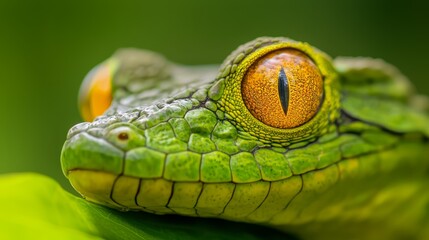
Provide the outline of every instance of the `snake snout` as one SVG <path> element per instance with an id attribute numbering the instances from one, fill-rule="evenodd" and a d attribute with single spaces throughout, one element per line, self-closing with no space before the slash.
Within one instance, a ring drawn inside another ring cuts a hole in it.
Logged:
<path id="1" fill-rule="evenodd" d="M 119 174 L 122 170 L 124 155 L 124 151 L 113 145 L 104 139 L 96 137 L 86 132 L 82 132 L 73 136 L 64 143 L 61 155 L 61 161 L 63 172 L 67 177 L 70 171 L 78 169 L 82 169 L 102 171 Z"/>
<path id="2" fill-rule="evenodd" d="M 115 123 L 105 128 L 88 128 L 88 124 L 81 124 L 77 126 L 69 134 L 69 138 L 65 143 L 62 152 L 61 158 L 64 175 L 68 176 L 68 171 L 76 169 L 83 169 L 103 171 L 118 174 L 123 171 L 123 160 L 125 157 L 125 152 L 135 148 L 144 147 L 146 142 L 144 132 L 130 123 Z"/>

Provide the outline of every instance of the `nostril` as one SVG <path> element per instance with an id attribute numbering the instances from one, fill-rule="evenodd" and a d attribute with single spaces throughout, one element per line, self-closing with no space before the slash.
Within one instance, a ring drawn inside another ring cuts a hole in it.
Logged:
<path id="1" fill-rule="evenodd" d="M 145 132 L 130 124 L 122 123 L 116 123 L 111 125 L 106 129 L 104 137 L 107 141 L 114 145 L 122 150 L 126 150 L 127 151 L 131 149 L 145 145 L 146 140 L 144 136 Z"/>
<path id="2" fill-rule="evenodd" d="M 127 140 L 129 139 L 129 137 L 128 133 L 124 132 L 122 132 L 118 134 L 118 139 L 120 140 L 124 140 L 122 141 Z"/>

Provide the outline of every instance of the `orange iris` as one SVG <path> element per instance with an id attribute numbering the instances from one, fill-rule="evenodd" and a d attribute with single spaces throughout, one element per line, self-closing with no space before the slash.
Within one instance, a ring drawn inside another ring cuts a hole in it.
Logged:
<path id="1" fill-rule="evenodd" d="M 262 122 L 270 126 L 278 128 L 293 128 L 302 125 L 311 119 L 317 112 L 322 101 L 323 95 L 323 78 L 318 68 L 315 64 L 307 55 L 300 51 L 293 49 L 281 49 L 270 53 L 257 60 L 248 70 L 242 82 L 242 95 L 244 103 L 253 116 Z"/>

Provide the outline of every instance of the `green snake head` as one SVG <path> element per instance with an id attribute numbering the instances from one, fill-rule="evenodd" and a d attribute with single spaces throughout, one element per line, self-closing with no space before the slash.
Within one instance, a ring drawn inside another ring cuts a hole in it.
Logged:
<path id="1" fill-rule="evenodd" d="M 62 169 L 75 189 L 89 200 L 118 209 L 144 211 L 153 213 L 222 218 L 230 220 L 264 224 L 311 237 L 322 229 L 327 232 L 355 230 L 363 226 L 376 229 L 395 211 L 399 215 L 398 204 L 412 200 L 422 187 L 416 183 L 424 179 L 427 163 L 429 127 L 426 111 L 427 98 L 415 96 L 408 81 L 396 68 L 379 60 L 363 58 L 339 58 L 333 61 L 324 53 L 308 44 L 285 38 L 259 38 L 241 46 L 228 57 L 221 66 L 205 66 L 193 67 L 174 64 L 154 52 L 131 49 L 120 50 L 90 73 L 82 86 L 80 97 L 81 113 L 88 122 L 76 125 L 69 131 L 61 156 Z M 367 213 L 379 211 L 381 198 L 390 198 L 392 192 L 399 191 L 405 177 L 416 189 L 407 191 L 372 217 Z M 386 231 L 393 234 L 398 222 L 393 220 Z M 424 218 L 424 214 L 412 218 L 417 222 Z M 413 225 L 404 230 L 415 230 Z"/>

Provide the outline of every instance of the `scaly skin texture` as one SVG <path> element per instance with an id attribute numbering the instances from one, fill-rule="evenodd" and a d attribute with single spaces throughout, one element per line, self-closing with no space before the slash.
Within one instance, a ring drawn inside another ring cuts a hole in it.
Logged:
<path id="1" fill-rule="evenodd" d="M 305 239 L 381 239 L 427 238 L 429 221 L 429 194 L 425 193 L 428 183 L 429 129 L 426 98 L 414 94 L 408 81 L 397 69 L 379 60 L 360 58 L 337 58 L 334 62 L 325 54 L 310 45 L 284 38 L 259 38 L 240 47 L 227 58 L 219 69 L 215 66 L 189 67 L 173 64 L 157 54 L 147 51 L 121 50 L 105 63 L 112 67 L 113 102 L 105 114 L 90 122 L 78 124 L 69 131 L 63 150 L 61 160 L 64 173 L 78 192 L 91 201 L 123 210 L 139 210 L 160 214 L 177 214 L 201 217 L 213 217 L 265 225 L 287 231 Z M 274 51 L 285 48 L 298 50 L 308 56 L 318 68 L 323 79 L 323 99 L 316 114 L 308 121 L 296 127 L 283 129 L 269 126 L 256 119 L 246 107 L 241 94 L 242 80 L 250 66 L 262 57 Z"/>

